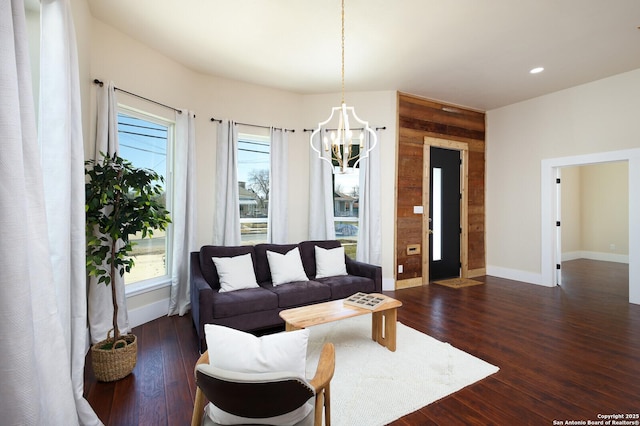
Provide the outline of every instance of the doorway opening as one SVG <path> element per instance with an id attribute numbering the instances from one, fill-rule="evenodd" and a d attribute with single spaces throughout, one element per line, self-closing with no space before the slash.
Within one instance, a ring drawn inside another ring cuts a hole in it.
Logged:
<path id="1" fill-rule="evenodd" d="M 628 234 L 629 217 L 628 212 L 628 161 L 618 161 L 587 165 L 564 167 L 560 169 L 560 187 L 558 191 L 560 195 L 559 212 L 560 221 L 559 244 L 561 266 L 558 273 L 557 284 L 565 284 L 565 264 L 579 260 L 592 260 L 594 265 L 603 264 L 597 262 L 611 262 L 629 264 L 628 251 L 629 247 Z"/>
<path id="2" fill-rule="evenodd" d="M 423 284 L 442 278 L 468 278 L 468 198 L 467 190 L 468 180 L 468 143 L 430 137 L 425 137 L 423 149 L 424 166 L 423 175 L 423 228 L 422 245 L 424 249 L 422 255 L 422 272 Z M 455 213 L 453 219 L 449 217 L 443 218 L 443 208 Z M 451 178 L 452 169 L 457 175 L 455 180 Z"/>
<path id="3" fill-rule="evenodd" d="M 640 222 L 630 219 L 640 216 L 640 186 L 634 183 L 640 181 L 640 149 L 626 150 L 592 154 L 543 160 L 541 170 L 541 280 L 540 285 L 555 286 L 561 281 L 561 275 L 556 266 L 562 263 L 561 240 L 557 224 L 560 219 L 558 206 L 561 201 L 557 181 L 562 167 L 588 165 L 620 161 L 628 161 L 628 185 L 629 217 L 628 231 L 629 251 L 628 255 L 629 263 L 629 303 L 640 304 Z"/>

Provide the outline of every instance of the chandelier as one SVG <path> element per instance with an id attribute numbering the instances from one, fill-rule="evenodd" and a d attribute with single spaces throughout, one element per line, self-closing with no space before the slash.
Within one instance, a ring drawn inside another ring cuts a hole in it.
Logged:
<path id="1" fill-rule="evenodd" d="M 342 61 L 341 73 L 342 81 L 342 98 L 341 105 L 332 108 L 329 118 L 319 123 L 317 128 L 310 135 L 310 146 L 317 153 L 318 157 L 331 165 L 334 173 L 351 173 L 361 160 L 368 157 L 370 152 L 377 145 L 377 135 L 369 126 L 368 122 L 359 118 L 355 112 L 354 107 L 345 105 L 345 47 L 345 25 L 344 0 L 342 0 L 342 7 L 341 11 L 342 27 L 341 41 Z M 336 129 L 328 129 L 329 137 L 325 134 L 321 141 L 314 143 L 314 138 L 326 126 L 331 123 L 335 123 L 337 119 L 337 125 Z M 365 131 L 371 136 L 369 146 L 365 148 Z M 358 136 L 354 137 L 354 131 L 359 131 Z M 356 127 L 351 126 L 356 123 Z"/>

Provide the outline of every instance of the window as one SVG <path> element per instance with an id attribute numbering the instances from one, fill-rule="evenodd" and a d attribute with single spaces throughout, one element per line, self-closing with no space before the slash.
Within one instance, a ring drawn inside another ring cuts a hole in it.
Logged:
<path id="1" fill-rule="evenodd" d="M 270 172 L 270 136 L 238 133 L 238 174 L 241 238 L 241 245 L 251 245 L 267 242 L 267 237 Z"/>
<path id="2" fill-rule="evenodd" d="M 433 170 L 432 197 L 433 201 L 432 210 L 432 261 L 438 261 L 442 260 L 442 168 L 438 168 L 434 167 Z"/>
<path id="3" fill-rule="evenodd" d="M 334 222 L 336 238 L 340 241 L 345 248 L 345 253 L 355 260 L 358 238 L 359 198 L 359 173 L 360 169 L 357 167 L 351 169 L 351 173 L 337 174 L 333 174 L 334 196 Z M 355 163 L 356 158 L 350 163 Z"/>
<path id="4" fill-rule="evenodd" d="M 171 182 L 169 170 L 174 130 L 174 123 L 158 117 L 121 107 L 118 114 L 119 155 L 132 163 L 135 167 L 152 169 L 164 178 L 164 192 L 162 196 L 165 206 L 171 206 Z M 141 239 L 140 235 L 130 236 L 130 240 L 134 243 L 133 252 L 135 259 L 135 264 L 129 273 L 125 273 L 124 278 L 127 291 L 139 289 L 161 282 L 166 282 L 169 277 L 171 224 L 166 231 L 155 231 L 152 238 Z"/>

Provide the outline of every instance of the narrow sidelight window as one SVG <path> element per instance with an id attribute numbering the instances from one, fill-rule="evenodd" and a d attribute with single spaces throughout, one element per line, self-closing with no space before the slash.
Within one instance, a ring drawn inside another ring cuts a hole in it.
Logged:
<path id="1" fill-rule="evenodd" d="M 432 250 L 432 261 L 438 261 L 442 259 L 442 172 L 441 168 L 433 168 L 433 180 L 432 184 L 433 190 L 432 199 L 433 197 L 432 222 L 432 241 L 433 245 Z"/>

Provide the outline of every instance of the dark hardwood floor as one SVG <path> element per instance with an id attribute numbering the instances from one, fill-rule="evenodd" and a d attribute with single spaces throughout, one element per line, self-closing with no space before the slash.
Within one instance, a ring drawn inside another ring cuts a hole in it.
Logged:
<path id="1" fill-rule="evenodd" d="M 507 425 L 552 425 L 554 420 L 598 420 L 598 414 L 631 414 L 640 413 L 640 306 L 628 304 L 628 265 L 616 263 L 576 260 L 563 263 L 564 281 L 562 287 L 548 288 L 488 276 L 479 278 L 485 285 L 456 289 L 433 285 L 387 293 L 404 303 L 398 314 L 399 321 L 500 367 L 500 372 L 398 420 L 392 425 Z M 95 382 L 88 357 L 85 375 L 85 396 L 105 425 L 187 425 L 190 421 L 195 390 L 192 368 L 198 356 L 195 332 L 188 314 L 183 317 L 164 317 L 134 329 L 139 341 L 138 363 L 132 375 L 115 383 Z"/>

